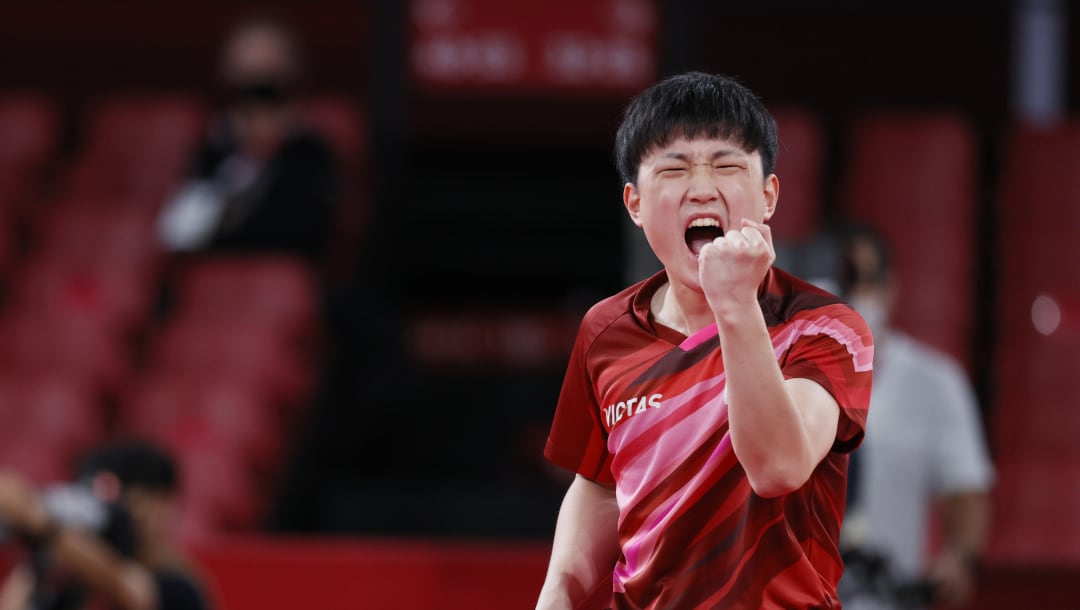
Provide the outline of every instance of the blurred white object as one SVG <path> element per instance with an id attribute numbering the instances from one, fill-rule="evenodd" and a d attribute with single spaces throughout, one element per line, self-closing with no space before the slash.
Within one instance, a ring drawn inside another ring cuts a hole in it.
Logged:
<path id="1" fill-rule="evenodd" d="M 1066 6 L 1062 0 L 1014 0 L 1012 90 L 1014 111 L 1019 118 L 1036 123 L 1045 124 L 1060 120 L 1067 114 L 1067 56 L 1068 48 Z"/>
<path id="2" fill-rule="evenodd" d="M 1050 335 L 1056 331 L 1061 324 L 1062 316 L 1061 310 L 1057 302 L 1051 297 L 1044 295 L 1039 295 L 1033 302 L 1031 312 L 1032 321 L 1034 326 L 1037 331 L 1044 335 Z"/>
<path id="3" fill-rule="evenodd" d="M 167 202 L 158 222 L 158 235 L 168 249 L 176 251 L 183 251 L 196 249 L 206 244 L 212 237 L 215 230 L 219 225 L 225 206 L 225 198 L 212 181 L 198 180 L 186 184 Z"/>

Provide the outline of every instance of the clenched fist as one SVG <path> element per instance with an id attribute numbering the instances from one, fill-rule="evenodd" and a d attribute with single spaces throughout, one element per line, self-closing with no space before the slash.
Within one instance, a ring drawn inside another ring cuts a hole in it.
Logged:
<path id="1" fill-rule="evenodd" d="M 699 280 L 707 301 L 716 315 L 757 301 L 758 290 L 775 257 L 770 228 L 765 224 L 743 219 L 739 230 L 729 231 L 704 246 L 699 253 Z"/>

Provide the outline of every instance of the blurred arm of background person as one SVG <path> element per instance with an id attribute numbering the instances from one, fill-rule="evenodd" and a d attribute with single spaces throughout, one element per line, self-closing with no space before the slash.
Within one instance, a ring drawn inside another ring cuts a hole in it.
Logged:
<path id="1" fill-rule="evenodd" d="M 951 493 L 941 499 L 944 535 L 943 548 L 932 561 L 929 571 L 929 577 L 935 584 L 935 599 L 940 605 L 957 606 L 970 602 L 974 597 L 979 559 L 988 537 L 990 521 L 990 502 L 987 492 L 980 490 L 971 490 Z"/>
<path id="2" fill-rule="evenodd" d="M 94 534 L 60 524 L 49 515 L 36 492 L 18 475 L 5 471 L 0 473 L 0 519 L 9 527 L 30 541 L 32 545 L 50 554 L 60 568 L 71 574 L 88 588 L 98 593 L 124 610 L 153 610 L 159 606 L 153 577 L 147 569 L 135 562 L 124 559 Z M 18 566 L 11 574 L 0 592 L 0 602 L 5 610 L 21 610 L 28 607 L 34 587 L 30 569 L 26 566 Z"/>
<path id="3" fill-rule="evenodd" d="M 593 596 L 601 586 L 610 589 L 610 577 L 619 551 L 617 526 L 619 513 L 614 490 L 581 476 L 577 475 L 569 486 L 558 516 L 549 566 L 537 605 L 537 610 L 568 610 L 578 608 Z"/>

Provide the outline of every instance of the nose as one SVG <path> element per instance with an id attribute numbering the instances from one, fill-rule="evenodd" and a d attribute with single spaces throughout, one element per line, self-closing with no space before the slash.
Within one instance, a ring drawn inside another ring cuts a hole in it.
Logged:
<path id="1" fill-rule="evenodd" d="M 687 195 L 687 199 L 695 203 L 710 203 L 716 201 L 719 197 L 719 190 L 710 165 L 694 165 L 691 169 L 689 179 Z"/>

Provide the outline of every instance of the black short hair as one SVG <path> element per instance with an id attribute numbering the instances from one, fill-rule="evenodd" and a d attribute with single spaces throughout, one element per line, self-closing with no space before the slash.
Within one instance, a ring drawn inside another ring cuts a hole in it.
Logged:
<path id="1" fill-rule="evenodd" d="M 892 249 L 888 241 L 877 228 L 869 224 L 851 220 L 836 222 L 830 230 L 839 245 L 841 259 L 840 284 L 845 293 L 857 286 L 868 284 L 881 286 L 890 280 L 894 271 Z M 875 257 L 872 265 L 866 265 L 867 261 L 859 260 L 856 255 L 856 248 L 862 246 L 869 247 Z"/>
<path id="2" fill-rule="evenodd" d="M 155 491 L 172 492 L 178 490 L 179 478 L 176 463 L 167 451 L 151 443 L 140 440 L 127 440 L 116 442 L 99 448 L 89 453 L 81 460 L 78 470 L 79 478 L 88 479 L 103 472 L 108 472 L 116 476 L 123 488 L 136 487 Z"/>
<path id="3" fill-rule="evenodd" d="M 778 148 L 776 122 L 756 94 L 732 77 L 693 71 L 667 78 L 651 86 L 632 100 L 617 131 L 615 149 L 616 165 L 623 182 L 636 184 L 640 163 L 650 152 L 680 137 L 728 138 L 740 144 L 745 151 L 760 153 L 765 177 L 774 172 Z"/>

